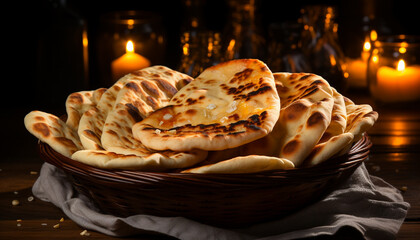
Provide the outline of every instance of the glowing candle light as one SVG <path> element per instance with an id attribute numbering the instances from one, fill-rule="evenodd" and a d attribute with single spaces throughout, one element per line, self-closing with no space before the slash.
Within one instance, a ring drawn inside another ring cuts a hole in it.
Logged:
<path id="1" fill-rule="evenodd" d="M 134 43 L 130 40 L 128 40 L 126 46 L 126 53 L 120 57 L 114 60 L 111 64 L 112 75 L 114 80 L 116 80 L 129 73 L 143 68 L 149 67 L 151 63 L 148 59 L 134 52 Z"/>
<path id="2" fill-rule="evenodd" d="M 366 75 L 367 71 L 367 60 L 370 54 L 371 44 L 369 40 L 365 41 L 363 46 L 363 50 L 361 54 L 361 58 L 353 60 L 349 58 L 348 63 L 347 70 L 349 74 L 350 85 L 354 87 L 359 88 L 366 87 L 367 85 Z"/>
<path id="3" fill-rule="evenodd" d="M 397 64 L 397 68 L 392 68 L 387 66 L 383 66 L 378 69 L 377 76 L 377 86 L 375 91 L 377 92 L 377 97 L 382 101 L 387 102 L 410 101 L 420 98 L 420 65 L 406 66 L 405 60 L 400 59 Z"/>

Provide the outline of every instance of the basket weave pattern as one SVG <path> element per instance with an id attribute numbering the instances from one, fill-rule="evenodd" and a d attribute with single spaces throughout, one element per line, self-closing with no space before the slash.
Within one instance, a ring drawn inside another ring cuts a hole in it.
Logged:
<path id="1" fill-rule="evenodd" d="M 63 170 L 69 177 L 72 183 L 78 191 L 92 199 L 103 212 L 122 217 L 138 214 L 146 214 L 165 217 L 183 216 L 203 223 L 225 227 L 243 227 L 256 223 L 282 217 L 318 200 L 351 175 L 354 171 L 368 156 L 371 143 L 368 137 L 364 136 L 361 140 L 354 144 L 347 154 L 329 160 L 313 167 L 248 174 L 204 174 L 182 173 L 159 173 L 123 170 L 104 170 L 78 162 L 63 156 L 44 143 L 40 142 L 39 147 L 40 156 L 47 162 Z"/>

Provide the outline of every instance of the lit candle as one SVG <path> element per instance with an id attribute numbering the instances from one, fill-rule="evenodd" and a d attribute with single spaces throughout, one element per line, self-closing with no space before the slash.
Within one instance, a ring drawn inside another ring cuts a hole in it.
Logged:
<path id="1" fill-rule="evenodd" d="M 133 41 L 129 40 L 126 45 L 126 53 L 120 57 L 111 62 L 111 66 L 113 79 L 116 80 L 129 73 L 143 68 L 151 66 L 150 65 L 150 61 L 146 58 L 134 52 L 134 46 Z"/>
<path id="2" fill-rule="evenodd" d="M 406 66 L 404 60 L 400 59 L 397 65 L 397 69 L 385 66 L 379 68 L 377 74 L 377 85 L 374 91 L 375 94 L 378 99 L 384 102 L 396 102 L 411 101 L 415 100 L 420 99 L 420 65 Z"/>
<path id="3" fill-rule="evenodd" d="M 369 41 L 365 41 L 361 55 L 361 58 L 353 60 L 352 59 L 348 59 L 347 71 L 349 74 L 350 86 L 353 87 L 360 88 L 367 87 L 367 82 L 366 78 L 367 70 L 367 60 L 369 56 L 369 52 L 371 47 L 371 45 Z"/>

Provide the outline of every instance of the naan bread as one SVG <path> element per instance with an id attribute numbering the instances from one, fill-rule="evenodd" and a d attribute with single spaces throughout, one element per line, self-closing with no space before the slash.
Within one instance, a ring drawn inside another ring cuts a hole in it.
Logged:
<path id="1" fill-rule="evenodd" d="M 93 91 L 82 91 L 73 93 L 68 96 L 66 100 L 65 107 L 66 105 L 67 118 L 66 122 L 67 126 L 71 128 L 75 131 L 77 131 L 79 125 L 80 119 L 84 112 L 88 111 L 92 106 L 96 106 L 102 95 L 106 90 L 105 88 L 100 88 Z"/>
<path id="2" fill-rule="evenodd" d="M 273 130 L 268 136 L 246 145 L 241 148 L 241 155 L 259 154 L 289 159 L 298 167 L 309 154 L 321 138 L 331 121 L 331 116 L 334 103 L 333 92 L 327 81 L 318 75 L 305 73 L 273 73 L 281 103 L 281 109 L 279 118 Z"/>
<path id="3" fill-rule="evenodd" d="M 75 152 L 83 148 L 80 142 L 76 132 L 67 126 L 65 122 L 58 118 L 58 117 L 51 114 L 39 111 L 32 111 L 26 115 L 24 119 L 24 123 L 27 130 L 41 141 L 46 143 L 59 153 L 67 157 L 69 157 Z"/>
<path id="4" fill-rule="evenodd" d="M 219 150 L 236 147 L 267 135 L 273 128 L 278 118 L 280 107 L 280 103 L 275 86 L 272 73 L 262 61 L 250 59 L 233 60 L 206 69 L 194 80 L 187 86 L 181 89 L 171 100 L 169 105 L 154 112 L 140 122 L 133 126 L 134 137 L 139 140 L 148 148 L 160 150 L 188 151 L 192 149 Z"/>
<path id="5" fill-rule="evenodd" d="M 133 137 L 131 129 L 134 123 L 141 120 L 151 112 L 168 104 L 169 101 L 178 90 L 190 82 L 192 78 L 186 75 L 162 66 L 157 66 L 150 69 L 140 70 L 128 75 L 115 84 L 111 87 L 112 91 L 104 94 L 106 97 L 102 103 L 108 103 L 105 105 L 99 105 L 91 109 L 85 113 L 87 122 L 79 125 L 84 127 L 84 129 L 95 129 L 90 136 L 91 143 L 98 144 L 87 150 L 78 151 L 72 155 L 72 159 L 97 167 L 109 169 L 130 169 L 154 171 L 161 171 L 174 168 L 184 168 L 192 166 L 205 159 L 207 152 L 199 150 L 194 150 L 187 152 L 162 151 L 158 152 L 144 147 L 142 143 Z"/>
<path id="6" fill-rule="evenodd" d="M 331 121 L 331 116 L 334 103 L 333 94 L 332 90 L 327 81 L 318 75 L 301 73 L 302 74 L 279 73 L 274 74 L 276 82 L 282 84 L 279 94 L 281 100 L 285 99 L 286 105 L 280 112 L 280 117 L 273 133 L 278 137 L 278 143 L 279 152 L 277 156 L 289 159 L 298 167 L 309 154 L 321 138 Z"/>
<path id="7" fill-rule="evenodd" d="M 320 141 L 320 143 L 324 142 L 330 139 L 331 137 L 339 135 L 345 132 L 345 131 L 347 124 L 347 114 L 346 107 L 343 95 L 337 92 L 336 88 L 332 88 L 333 92 L 334 105 L 333 106 L 331 117 L 331 121 L 328 127 L 324 133 Z"/>
<path id="8" fill-rule="evenodd" d="M 233 158 L 228 160 L 222 161 L 216 163 L 203 166 L 182 171 L 182 173 L 222 173 L 227 174 L 250 173 L 254 173 L 272 170 L 289 169 L 294 168 L 294 163 L 286 159 L 279 158 L 266 156 L 256 155 L 250 155 L 248 156 L 242 156 Z"/>
<path id="9" fill-rule="evenodd" d="M 163 66 L 154 66 L 136 71 L 126 75 L 120 79 L 113 85 L 109 89 L 104 92 L 98 103 L 81 116 L 78 132 L 81 141 L 85 149 L 101 150 L 104 149 L 101 141 L 103 128 L 108 115 L 114 108 L 117 103 L 117 96 L 121 89 L 130 81 L 141 81 L 142 87 L 144 91 L 143 102 L 137 103 L 133 100 L 132 104 L 138 106 L 140 116 L 144 116 L 150 111 L 162 107 L 167 100 L 168 97 L 173 96 L 177 91 L 176 87 L 181 87 L 190 82 L 192 78 L 186 75 Z M 149 83 L 154 81 L 154 87 Z M 162 95 L 163 91 L 166 95 Z M 151 81 L 145 81 L 146 79 Z"/>
<path id="10" fill-rule="evenodd" d="M 333 92 L 334 104 L 332 111 L 331 120 L 330 124 L 317 144 L 313 149 L 309 155 L 305 160 L 304 165 L 311 166 L 316 165 L 336 155 L 352 141 L 354 137 L 352 133 L 344 133 L 347 125 L 347 117 L 346 108 L 345 104 L 344 97 L 333 88 L 332 87 Z"/>
<path id="11" fill-rule="evenodd" d="M 112 151 L 100 150 L 81 150 L 74 153 L 71 157 L 73 159 L 86 164 L 100 168 L 107 169 L 120 169 L 131 170 L 154 171 L 163 171 L 171 169 L 190 167 L 205 159 L 208 152 L 196 150 L 188 152 L 178 152 L 168 151 L 156 152 L 144 149 L 144 156 L 139 156 L 140 149 L 133 150 L 133 154 L 130 154 L 130 149 L 127 149 L 124 155 Z"/>
<path id="12" fill-rule="evenodd" d="M 161 108 L 167 105 L 172 97 L 177 93 L 179 89 L 183 87 L 193 79 L 184 74 L 165 68 L 158 68 L 164 70 L 159 74 L 155 73 L 153 77 L 146 75 L 137 75 L 127 82 L 119 92 L 116 99 L 116 103 L 113 110 L 109 112 L 103 127 L 101 142 L 103 147 L 108 150 L 114 147 L 119 147 L 133 149 L 140 148 L 144 148 L 142 144 L 138 140 L 133 138 L 132 129 L 133 125 L 137 122 L 148 116 L 151 112 Z M 141 73 L 141 70 L 136 73 Z"/>
<path id="13" fill-rule="evenodd" d="M 321 163 L 335 156 L 343 154 L 342 149 L 347 149 L 348 150 L 347 146 L 350 146 L 354 137 L 352 133 L 343 133 L 332 137 L 325 141 L 316 145 L 312 150 L 309 156 L 305 160 L 302 165 L 309 166 L 313 166 Z"/>
<path id="14" fill-rule="evenodd" d="M 101 150 L 103 149 L 101 141 L 102 130 L 103 124 L 104 126 L 106 116 L 104 112 L 100 111 L 96 106 L 92 106 L 90 109 L 83 113 L 82 117 L 80 118 L 78 132 L 79 137 L 84 149 Z"/>
<path id="15" fill-rule="evenodd" d="M 84 113 L 80 119 L 78 131 L 79 136 L 84 148 L 87 149 L 99 150 L 103 149 L 101 141 L 102 131 L 108 112 L 112 110 L 114 106 L 117 94 L 119 91 L 128 80 L 131 76 L 131 74 L 127 74 L 127 75 L 120 79 L 113 85 L 103 93 L 101 97 L 96 106 L 92 106 L 89 110 Z"/>
<path id="16" fill-rule="evenodd" d="M 378 113 L 372 109 L 371 105 L 365 104 L 360 104 L 358 105 L 346 97 L 343 99 L 345 100 L 347 116 L 347 121 L 346 132 L 351 132 L 354 136 L 353 142 L 356 142 L 361 139 L 364 133 L 374 125 L 378 118 Z"/>

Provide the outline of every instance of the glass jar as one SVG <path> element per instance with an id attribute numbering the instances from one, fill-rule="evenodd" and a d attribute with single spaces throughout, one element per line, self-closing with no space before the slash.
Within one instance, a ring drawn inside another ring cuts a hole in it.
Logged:
<path id="1" fill-rule="evenodd" d="M 181 36 L 182 52 L 180 63 L 178 71 L 182 72 L 192 77 L 196 77 L 203 71 L 207 68 L 215 65 L 224 61 L 221 44 L 221 38 L 220 33 L 211 31 L 202 31 L 194 33 L 186 32 Z"/>
<path id="2" fill-rule="evenodd" d="M 269 34 L 268 55 L 267 64 L 271 71 L 276 72 L 290 72 L 294 73 L 305 72 L 312 72 L 308 61 L 302 50 L 301 45 L 301 35 L 302 27 L 299 22 L 284 22 L 282 23 L 274 23 L 269 26 Z"/>
<path id="3" fill-rule="evenodd" d="M 225 59 L 228 60 L 244 58 L 255 58 L 263 60 L 266 58 L 266 46 L 265 39 L 262 34 L 258 16 L 256 0 L 228 0 L 229 8 L 229 18 L 223 34 L 223 46 L 225 54 Z"/>
<path id="4" fill-rule="evenodd" d="M 411 102 L 420 100 L 420 36 L 414 36 L 398 35 L 379 38 L 374 44 L 371 55 L 368 62 L 368 82 L 371 95 L 377 102 L 386 103 Z"/>
<path id="5" fill-rule="evenodd" d="M 150 12 L 136 11 L 118 11 L 104 14 L 101 18 L 98 38 L 95 45 L 99 77 L 102 82 L 102 86 L 110 85 L 124 75 L 132 71 L 140 69 L 151 65 L 164 64 L 166 45 L 166 40 L 164 30 L 160 16 Z"/>
<path id="6" fill-rule="evenodd" d="M 346 91 L 348 87 L 347 75 L 345 71 L 345 57 L 338 42 L 338 38 L 337 33 L 338 25 L 335 21 L 336 10 L 333 6 L 317 5 L 310 5 L 301 10 L 304 29 L 302 33 L 302 48 L 308 60 L 312 70 L 312 72 L 321 76 L 329 82 L 332 87 L 336 88 L 336 90 L 342 93 Z"/>

